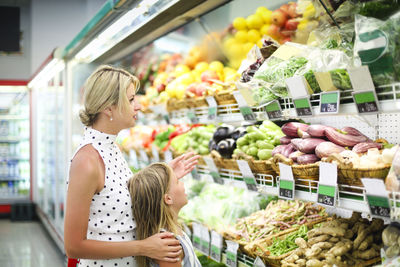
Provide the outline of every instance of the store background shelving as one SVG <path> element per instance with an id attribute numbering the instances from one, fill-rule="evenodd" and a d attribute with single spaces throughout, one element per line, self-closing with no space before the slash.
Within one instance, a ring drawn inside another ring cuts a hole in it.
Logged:
<path id="1" fill-rule="evenodd" d="M 65 61 L 58 59 L 58 64 L 63 65 L 55 71 L 47 73 L 46 82 L 33 86 L 34 110 L 34 173 L 34 199 L 38 204 L 38 213 L 59 246 L 63 250 L 63 222 L 66 184 L 65 180 L 68 175 L 68 163 L 80 141 L 83 131 L 78 115 L 82 105 L 82 92 L 84 81 L 100 64 L 109 63 L 133 71 L 132 54 L 143 46 L 153 41 L 152 55 L 159 56 L 163 53 L 187 53 L 190 46 L 195 44 L 205 35 L 224 29 L 229 21 L 238 16 L 244 16 L 252 12 L 259 6 L 265 6 L 274 9 L 287 2 L 282 0 L 270 1 L 246 1 L 242 0 L 230 1 L 205 1 L 200 6 L 200 1 L 152 1 L 154 5 L 144 16 L 132 18 L 129 26 L 120 26 L 114 29 L 114 34 L 105 41 L 97 34 L 112 22 L 94 24 L 93 28 L 87 26 L 71 43 L 63 53 Z M 400 143 L 400 99 L 400 84 L 396 83 L 386 86 L 390 90 L 383 91 L 379 87 L 377 91 L 381 113 L 370 115 L 359 115 L 350 93 L 342 91 L 339 115 L 320 115 L 318 110 L 320 94 L 311 96 L 311 100 L 314 116 L 301 118 L 310 123 L 319 123 L 336 127 L 347 125 L 355 127 L 372 139 L 384 138 L 393 143 Z M 339 195 L 337 207 L 330 211 L 346 216 L 353 211 L 359 211 L 368 217 L 369 211 L 364 188 L 339 185 Z M 192 110 L 200 123 L 228 123 L 238 126 L 244 121 L 237 104 L 217 106 L 217 119 L 208 120 L 208 107 L 197 107 Z M 259 193 L 278 196 L 279 178 L 254 172 Z M 153 125 L 167 124 L 165 108 L 153 107 L 153 113 L 140 114 L 138 124 Z M 316 185 L 306 185 L 296 184 L 295 199 L 316 202 Z M 233 170 L 219 169 L 220 174 L 228 184 L 244 188 L 246 187 L 241 173 Z M 188 108 L 169 112 L 168 117 L 171 124 L 191 123 L 188 117 Z M 297 118 L 292 99 L 286 98 L 278 100 L 285 118 Z M 127 6 L 121 7 L 124 1 L 112 1 L 118 6 L 121 18 L 132 8 L 131 1 L 126 1 Z M 212 181 L 209 168 L 203 165 L 198 167 L 201 179 Z M 243 265 L 252 266 L 255 260 L 243 254 L 238 254 L 239 266 Z M 391 197 L 392 203 L 392 214 L 399 214 L 397 193 L 393 193 Z M 268 119 L 263 107 L 253 107 L 258 120 Z M 172 20 L 159 28 L 157 18 L 164 15 Z M 113 12 L 113 7 L 109 6 L 99 12 L 98 16 L 106 16 L 107 12 Z M 134 151 L 128 159 L 132 163 L 134 158 L 139 158 L 140 166 L 146 165 Z M 97 48 L 87 49 L 92 41 L 98 42 Z M 82 57 L 83 51 L 94 52 Z M 113 13 L 113 21 L 119 17 Z"/>
<path id="2" fill-rule="evenodd" d="M 28 201 L 30 198 L 30 154 L 29 137 L 30 133 L 29 128 L 29 95 L 26 86 L 0 86 L 0 98 L 2 98 L 0 110 L 0 205 L 10 205 L 22 201 Z"/>

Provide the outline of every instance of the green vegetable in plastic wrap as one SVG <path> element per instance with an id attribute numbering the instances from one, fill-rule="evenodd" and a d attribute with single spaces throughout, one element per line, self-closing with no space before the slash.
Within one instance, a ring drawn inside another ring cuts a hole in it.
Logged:
<path id="1" fill-rule="evenodd" d="M 374 0 L 376 1 L 371 1 L 363 3 L 361 5 L 359 12 L 359 14 L 368 17 L 373 17 L 379 19 L 384 19 L 386 18 L 395 12 L 400 8 L 400 2 L 397 0 Z"/>
<path id="2" fill-rule="evenodd" d="M 334 86 L 341 90 L 348 90 L 352 88 L 352 87 L 349 75 L 346 69 L 337 69 L 335 70 L 330 71 L 331 76 Z"/>
<path id="3" fill-rule="evenodd" d="M 304 74 L 304 76 L 307 81 L 313 92 L 313 93 L 317 93 L 321 92 L 321 89 L 317 81 L 313 71 L 311 69 Z"/>

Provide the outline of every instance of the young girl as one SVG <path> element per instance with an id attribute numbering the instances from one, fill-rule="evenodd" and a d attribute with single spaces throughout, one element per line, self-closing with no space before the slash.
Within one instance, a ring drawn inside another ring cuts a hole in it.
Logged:
<path id="1" fill-rule="evenodd" d="M 91 267 L 130 266 L 136 266 L 134 256 L 140 255 L 163 261 L 176 262 L 181 254 L 181 246 L 171 233 L 159 233 L 142 240 L 135 240 L 135 227 L 139 224 L 132 219 L 131 200 L 128 189 L 128 181 L 132 174 L 127 163 L 115 142 L 117 134 L 123 129 L 134 127 L 140 107 L 136 99 L 136 92 L 139 87 L 139 80 L 125 70 L 104 65 L 100 67 L 90 75 L 85 84 L 84 95 L 84 108 L 80 112 L 80 119 L 85 126 L 85 132 L 82 141 L 71 161 L 70 166 L 64 226 L 64 245 L 67 256 L 74 259 L 80 259 L 79 266 Z M 179 178 L 191 171 L 197 163 L 197 157 L 191 152 L 182 157 L 178 157 L 169 163 Z"/>
<path id="2" fill-rule="evenodd" d="M 153 260 L 147 257 L 136 257 L 137 263 L 139 267 L 151 266 L 170 267 L 180 266 L 189 267 L 196 267 L 201 265 L 194 252 L 192 244 L 188 236 L 182 230 L 178 222 L 178 214 L 181 208 L 188 203 L 183 182 L 178 179 L 171 167 L 164 163 L 154 163 L 135 174 L 129 182 L 129 190 L 131 195 L 133 216 L 137 222 L 136 233 L 137 240 L 141 240 L 163 231 L 167 231 L 175 234 L 183 249 L 183 254 L 180 261 L 175 263 L 170 263 L 158 260 Z"/>

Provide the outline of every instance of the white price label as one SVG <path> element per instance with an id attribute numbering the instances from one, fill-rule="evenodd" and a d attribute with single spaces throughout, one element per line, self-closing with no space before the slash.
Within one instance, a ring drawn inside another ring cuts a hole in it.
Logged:
<path id="1" fill-rule="evenodd" d="M 226 261 L 226 265 L 230 267 L 237 267 L 237 251 L 239 247 L 239 244 L 235 242 L 228 240 L 226 240 L 227 249 L 226 252 L 227 257 Z"/>
<path id="2" fill-rule="evenodd" d="M 279 191 L 278 196 L 285 199 L 294 199 L 294 194 L 295 188 L 293 174 L 291 166 L 281 163 L 279 163 L 280 174 L 279 185 Z"/>
<path id="3" fill-rule="evenodd" d="M 279 163 L 280 176 L 280 180 L 287 180 L 294 181 L 293 173 L 292 170 L 291 166 L 287 165 L 283 163 Z"/>
<path id="4" fill-rule="evenodd" d="M 139 169 L 139 165 L 137 157 L 137 154 L 135 150 L 130 150 L 129 155 L 129 164 L 135 168 L 135 169 Z"/>
<path id="5" fill-rule="evenodd" d="M 209 256 L 210 244 L 210 234 L 208 228 L 206 226 L 202 226 L 201 240 L 201 244 L 202 250 L 201 250 L 205 255 Z"/>
<path id="6" fill-rule="evenodd" d="M 140 150 L 139 152 L 141 160 L 146 164 L 149 164 L 149 159 L 147 154 L 144 150 Z"/>
<path id="7" fill-rule="evenodd" d="M 241 160 L 237 160 L 237 163 L 240 170 L 242 174 L 244 180 L 249 190 L 257 191 L 257 185 L 256 180 L 247 162 L 248 161 Z"/>
<path id="8" fill-rule="evenodd" d="M 253 266 L 256 267 L 266 267 L 263 261 L 257 256 L 254 262 Z"/>
<path id="9" fill-rule="evenodd" d="M 301 98 L 310 95 L 311 90 L 304 76 L 294 76 L 290 78 L 287 78 L 285 81 L 286 85 L 289 90 L 290 94 L 292 98 Z"/>
<path id="10" fill-rule="evenodd" d="M 214 97 L 212 96 L 205 97 L 209 107 L 208 110 L 208 120 L 215 120 L 217 116 L 217 103 Z"/>
<path id="11" fill-rule="evenodd" d="M 211 173 L 212 172 L 218 172 L 218 169 L 215 164 L 212 158 L 208 156 L 203 156 L 203 158 Z"/>
<path id="12" fill-rule="evenodd" d="M 216 261 L 221 263 L 222 255 L 223 240 L 222 236 L 215 231 L 211 231 L 211 244 L 210 257 Z"/>
<path id="13" fill-rule="evenodd" d="M 368 66 L 362 66 L 355 68 L 347 69 L 354 92 L 355 91 L 360 91 L 373 90 L 375 89 L 371 75 Z"/>
<path id="14" fill-rule="evenodd" d="M 199 224 L 195 222 L 193 222 L 192 225 L 193 233 L 192 237 L 193 245 L 194 247 L 201 251 L 201 242 L 202 230 L 202 226 Z"/>
<path id="15" fill-rule="evenodd" d="M 164 159 L 166 163 L 168 163 L 173 160 L 173 156 L 171 151 L 168 149 L 164 152 Z"/>
<path id="16" fill-rule="evenodd" d="M 160 161 L 158 149 L 155 145 L 152 145 L 152 150 L 153 160 L 154 162 L 158 162 Z"/>

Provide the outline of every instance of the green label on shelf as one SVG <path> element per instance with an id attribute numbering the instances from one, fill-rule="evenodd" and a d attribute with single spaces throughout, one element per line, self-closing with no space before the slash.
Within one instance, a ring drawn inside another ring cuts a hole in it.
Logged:
<path id="1" fill-rule="evenodd" d="M 330 206 L 334 206 L 335 205 L 336 187 L 327 185 L 319 184 L 318 187 L 318 199 L 317 201 L 318 203 Z"/>
<path id="2" fill-rule="evenodd" d="M 246 184 L 248 189 L 253 191 L 257 191 L 257 185 L 256 181 L 254 177 L 245 177 L 243 178 Z"/>
<path id="3" fill-rule="evenodd" d="M 210 257 L 216 261 L 219 262 L 221 262 L 221 256 L 222 256 L 221 252 L 221 248 L 218 247 L 214 245 L 211 245 L 211 250 Z"/>
<path id="4" fill-rule="evenodd" d="M 209 255 L 209 242 L 205 240 L 201 240 L 200 243 L 201 241 L 201 249 L 202 247 L 201 251 L 206 255 Z"/>
<path id="5" fill-rule="evenodd" d="M 294 181 L 286 180 L 280 180 L 279 185 L 279 197 L 287 198 L 288 199 L 293 199 L 294 197 Z"/>
<path id="6" fill-rule="evenodd" d="M 217 115 L 217 107 L 209 107 L 208 112 L 208 119 L 211 120 L 215 120 L 215 119 Z"/>
<path id="7" fill-rule="evenodd" d="M 354 100 L 355 102 L 359 113 L 374 113 L 379 111 L 374 91 L 365 91 L 363 92 L 354 92 L 353 94 Z"/>
<path id="8" fill-rule="evenodd" d="M 237 254 L 233 253 L 234 252 L 227 251 L 227 256 L 226 265 L 232 267 L 237 267 Z"/>
<path id="9" fill-rule="evenodd" d="M 307 98 L 294 99 L 294 103 L 296 110 L 298 116 L 312 116 L 312 111 L 308 96 Z"/>
<path id="10" fill-rule="evenodd" d="M 323 93 L 321 94 L 320 105 L 320 113 L 336 113 L 338 112 L 339 102 L 339 97 L 340 93 L 338 92 L 330 92 L 328 93 Z"/>
<path id="11" fill-rule="evenodd" d="M 387 217 L 390 218 L 390 207 L 389 200 L 387 197 L 381 196 L 367 195 L 367 200 L 370 207 L 371 214 L 375 216 L 383 217 Z"/>
<path id="12" fill-rule="evenodd" d="M 213 178 L 214 182 L 219 184 L 223 184 L 223 181 L 218 172 L 211 171 L 210 174 Z"/>
<path id="13" fill-rule="evenodd" d="M 194 246 L 195 247 L 198 249 L 201 249 L 201 241 L 200 237 L 196 236 L 193 236 L 193 240 Z"/>
<path id="14" fill-rule="evenodd" d="M 279 102 L 276 100 L 274 101 L 265 107 L 266 112 L 269 119 L 277 119 L 282 117 L 282 112 L 280 108 Z"/>
<path id="15" fill-rule="evenodd" d="M 243 116 L 245 120 L 249 120 L 252 121 L 256 120 L 256 117 L 251 108 L 247 106 L 242 106 L 238 108 L 240 109 L 240 111 Z"/>
<path id="16" fill-rule="evenodd" d="M 193 110 L 189 110 L 188 113 L 188 117 L 192 123 L 198 123 L 199 121 L 199 120 L 196 116 L 194 111 Z"/>

